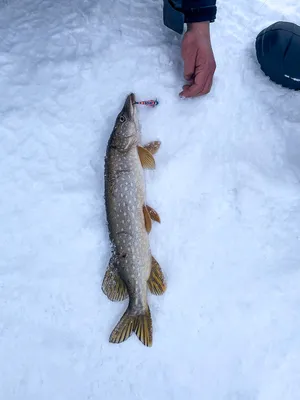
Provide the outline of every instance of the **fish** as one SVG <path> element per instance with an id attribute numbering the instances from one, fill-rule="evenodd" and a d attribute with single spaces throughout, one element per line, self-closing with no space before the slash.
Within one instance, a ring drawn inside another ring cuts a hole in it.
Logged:
<path id="1" fill-rule="evenodd" d="M 150 248 L 149 235 L 152 229 L 152 222 L 161 223 L 160 217 L 157 211 L 147 204 L 144 174 L 144 169 L 156 169 L 154 155 L 160 147 L 161 141 L 154 141 L 142 146 L 141 141 L 141 134 L 134 93 L 129 93 L 126 98 L 123 106 L 116 118 L 113 129 L 108 140 L 105 157 L 104 178 L 105 183 L 104 193 L 107 224 L 111 248 L 111 254 L 102 284 L 102 291 L 112 301 L 122 301 L 129 299 L 127 308 L 117 324 L 112 331 L 109 338 L 109 343 L 120 343 L 125 341 L 134 333 L 145 346 L 151 347 L 153 343 L 153 327 L 151 313 L 148 302 L 148 290 L 155 295 L 162 295 L 166 290 L 166 280 L 159 264 L 154 257 Z"/>

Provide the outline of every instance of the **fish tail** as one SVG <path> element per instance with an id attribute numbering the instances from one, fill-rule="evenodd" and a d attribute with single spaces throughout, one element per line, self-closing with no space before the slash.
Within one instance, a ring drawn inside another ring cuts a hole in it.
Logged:
<path id="1" fill-rule="evenodd" d="M 147 309 L 143 311 L 139 314 L 133 314 L 129 307 L 127 309 L 118 323 L 111 333 L 109 341 L 112 343 L 119 343 L 123 342 L 129 338 L 133 332 L 135 332 L 140 341 L 146 346 L 151 347 L 152 345 L 152 321 L 151 314 L 149 306 L 147 306 Z"/>

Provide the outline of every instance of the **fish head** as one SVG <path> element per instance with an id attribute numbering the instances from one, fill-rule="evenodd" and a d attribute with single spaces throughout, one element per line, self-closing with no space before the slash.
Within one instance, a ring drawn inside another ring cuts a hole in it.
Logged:
<path id="1" fill-rule="evenodd" d="M 117 150 L 124 151 L 130 148 L 132 144 L 137 144 L 139 139 L 139 130 L 138 123 L 136 106 L 135 101 L 135 97 L 133 93 L 132 93 L 127 96 L 124 104 L 122 109 L 119 113 L 116 119 L 111 139 L 111 146 Z"/>

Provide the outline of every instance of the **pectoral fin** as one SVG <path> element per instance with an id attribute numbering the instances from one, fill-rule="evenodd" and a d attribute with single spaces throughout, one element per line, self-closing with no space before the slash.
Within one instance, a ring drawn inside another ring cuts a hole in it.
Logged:
<path id="1" fill-rule="evenodd" d="M 144 205 L 143 208 L 144 217 L 145 221 L 145 227 L 148 234 L 151 231 L 152 225 L 151 217 L 149 212 L 147 206 Z"/>
<path id="2" fill-rule="evenodd" d="M 153 141 L 144 146 L 144 148 L 148 150 L 152 155 L 156 154 L 160 147 L 161 143 L 160 141 Z"/>
<path id="3" fill-rule="evenodd" d="M 148 169 L 155 169 L 155 161 L 150 151 L 146 149 L 147 148 L 141 146 L 137 146 L 139 157 L 143 168 Z"/>
<path id="4" fill-rule="evenodd" d="M 150 276 L 148 280 L 148 286 L 151 293 L 157 295 L 162 295 L 166 290 L 166 284 L 164 276 L 159 264 L 158 263 L 152 255 L 152 266 Z"/>
<path id="5" fill-rule="evenodd" d="M 147 204 L 147 209 L 152 220 L 157 222 L 160 223 L 161 221 L 159 215 L 153 208 L 148 205 Z"/>
<path id="6" fill-rule="evenodd" d="M 120 301 L 124 300 L 128 297 L 128 293 L 126 285 L 122 279 L 119 275 L 117 267 L 115 265 L 115 259 L 113 256 L 110 261 L 103 280 L 102 286 L 102 290 L 107 297 L 112 301 Z"/>

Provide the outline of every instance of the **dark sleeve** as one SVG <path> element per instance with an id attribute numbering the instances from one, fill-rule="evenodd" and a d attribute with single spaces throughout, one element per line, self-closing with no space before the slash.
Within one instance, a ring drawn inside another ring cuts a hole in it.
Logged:
<path id="1" fill-rule="evenodd" d="M 216 0 L 182 0 L 182 4 L 181 8 L 184 15 L 184 23 L 199 22 L 206 21 L 213 22 L 215 21 L 217 10 L 216 4 Z"/>

